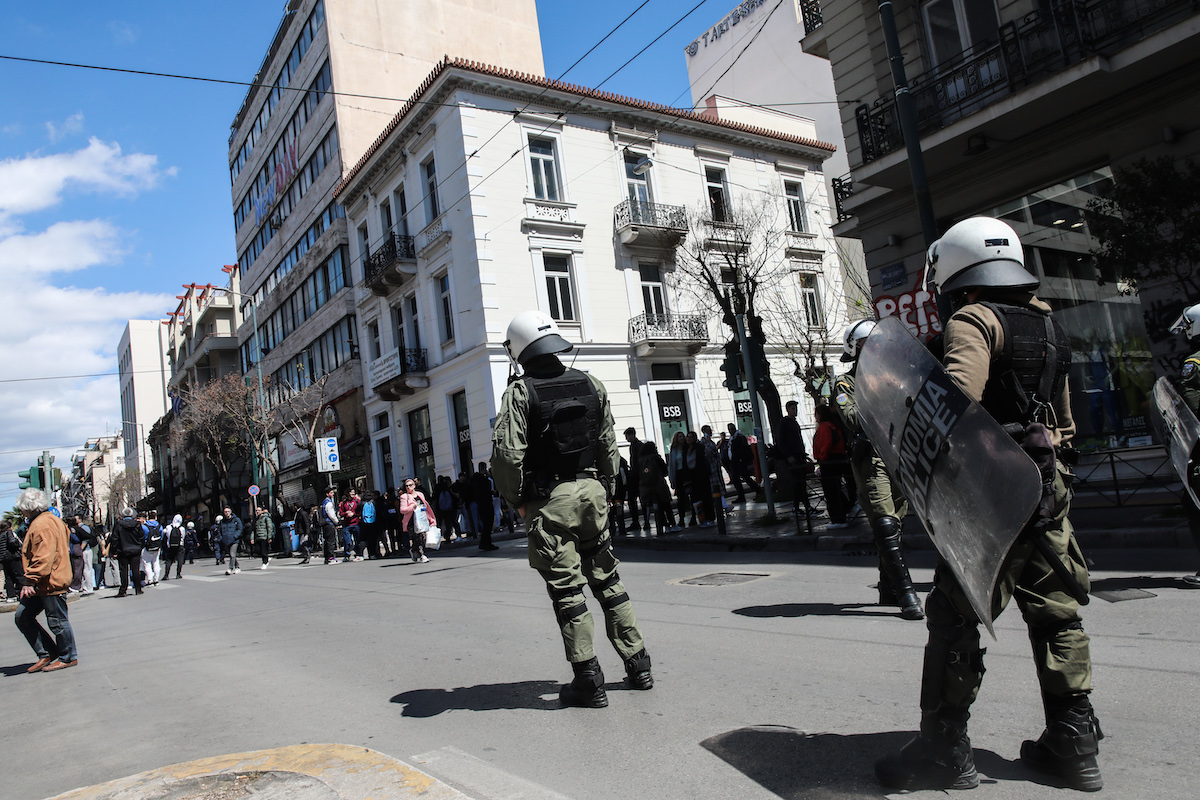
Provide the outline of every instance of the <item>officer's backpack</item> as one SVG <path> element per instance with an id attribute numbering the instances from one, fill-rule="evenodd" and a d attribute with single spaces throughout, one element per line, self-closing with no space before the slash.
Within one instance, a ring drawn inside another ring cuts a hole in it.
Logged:
<path id="1" fill-rule="evenodd" d="M 560 376 L 552 378 L 538 378 L 527 376 L 522 379 L 529 394 L 529 429 L 531 434 L 526 463 L 536 464 L 535 470 L 544 466 L 547 472 L 563 475 L 571 475 L 594 466 L 601 419 L 600 398 L 594 385 L 587 375 L 577 370 L 568 369 Z"/>

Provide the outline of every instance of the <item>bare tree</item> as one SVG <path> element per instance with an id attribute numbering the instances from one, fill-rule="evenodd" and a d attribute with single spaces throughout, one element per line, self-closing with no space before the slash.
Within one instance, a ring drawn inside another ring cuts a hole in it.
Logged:
<path id="1" fill-rule="evenodd" d="M 171 447 L 183 460 L 191 460 L 196 467 L 205 462 L 212 467 L 215 475 L 212 487 L 213 507 L 220 505 L 219 497 L 223 492 L 227 498 L 233 496 L 232 476 L 234 464 L 249 457 L 248 440 L 241 434 L 245 426 L 243 420 L 250 412 L 250 392 L 245 381 L 239 376 L 230 375 L 209 382 L 186 393 L 181 399 L 181 408 L 170 427 Z"/>
<path id="2" fill-rule="evenodd" d="M 135 467 L 127 467 L 124 471 L 114 474 L 108 480 L 104 481 L 108 495 L 106 512 L 109 518 L 115 518 L 119 516 L 119 509 L 126 507 L 136 507 L 137 502 L 144 496 L 143 485 L 143 477 L 140 470 Z M 78 510 L 71 513 L 87 514 L 96 515 L 102 510 L 98 508 L 92 509 Z M 66 508 L 64 502 L 64 513 Z M 86 494 L 90 497 L 90 492 Z"/>

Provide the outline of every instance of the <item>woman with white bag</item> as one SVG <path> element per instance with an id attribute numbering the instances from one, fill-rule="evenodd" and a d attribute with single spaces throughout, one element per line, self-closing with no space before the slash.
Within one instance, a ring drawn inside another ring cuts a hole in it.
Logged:
<path id="1" fill-rule="evenodd" d="M 435 517 L 423 493 L 416 489 L 415 479 L 409 478 L 404 481 L 399 501 L 399 509 L 402 516 L 402 529 L 409 539 L 410 552 L 414 562 L 423 563 L 430 561 L 425 552 L 428 537 L 437 540 L 437 544 L 430 544 L 435 550 L 440 544 L 440 534 L 437 530 Z"/>

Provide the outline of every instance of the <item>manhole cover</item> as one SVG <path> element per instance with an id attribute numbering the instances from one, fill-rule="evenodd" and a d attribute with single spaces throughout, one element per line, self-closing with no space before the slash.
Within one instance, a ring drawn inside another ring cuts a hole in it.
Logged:
<path id="1" fill-rule="evenodd" d="M 720 586 L 740 584 L 749 582 L 770 576 L 768 573 L 715 572 L 682 580 L 678 583 L 686 585 L 711 586 Z"/>
<path id="2" fill-rule="evenodd" d="M 1111 603 L 1132 600 L 1151 598 L 1158 596 L 1153 593 L 1137 588 L 1124 588 L 1126 589 L 1104 590 L 1090 592 L 1092 595 Z"/>

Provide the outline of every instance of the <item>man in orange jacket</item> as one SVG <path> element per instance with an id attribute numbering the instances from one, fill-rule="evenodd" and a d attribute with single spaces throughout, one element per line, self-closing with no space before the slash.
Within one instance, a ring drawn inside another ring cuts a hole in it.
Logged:
<path id="1" fill-rule="evenodd" d="M 29 522 L 22 549 L 22 573 L 18 607 L 14 616 L 15 623 L 39 658 L 27 671 L 31 673 L 55 671 L 77 665 L 77 655 L 73 631 L 68 619 L 66 594 L 72 579 L 68 528 L 59 517 L 49 511 L 49 496 L 37 489 L 27 489 L 19 496 L 16 508 Z M 50 631 L 46 631 L 37 620 L 37 615 L 44 612 Z"/>

